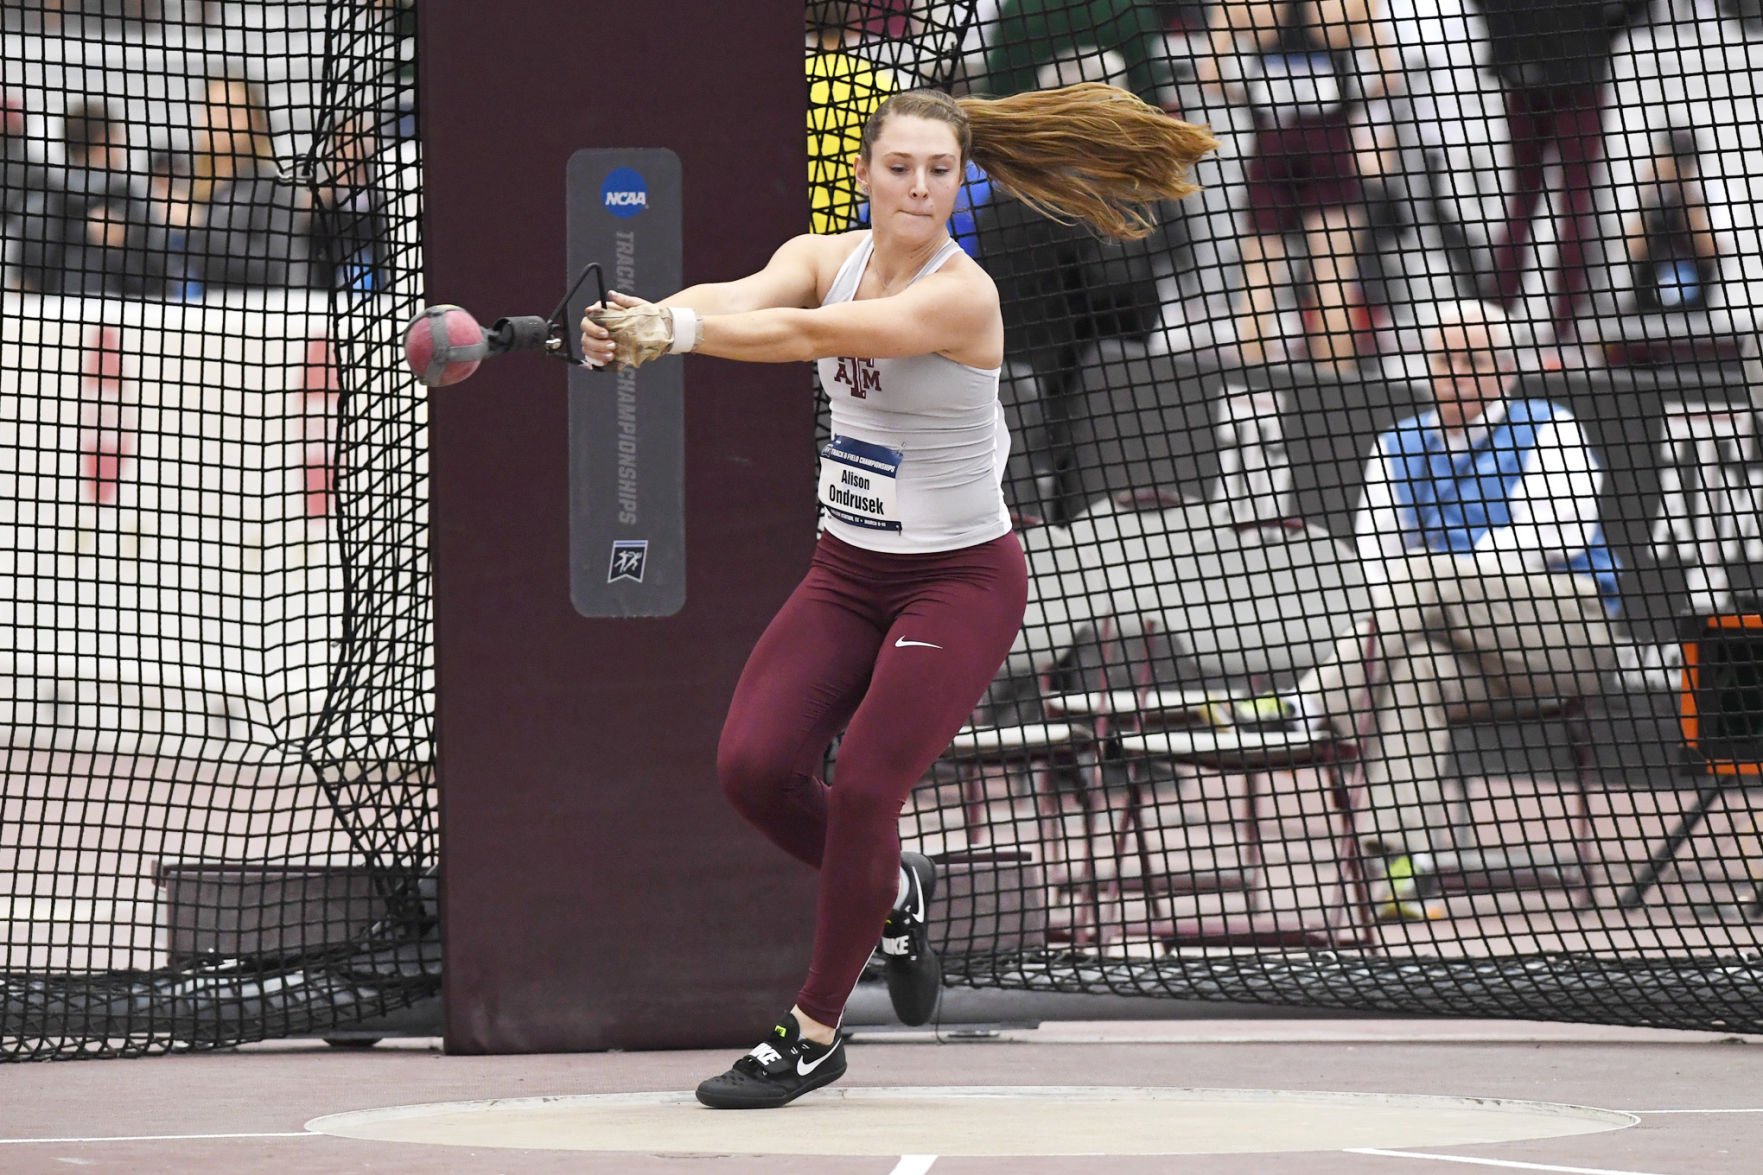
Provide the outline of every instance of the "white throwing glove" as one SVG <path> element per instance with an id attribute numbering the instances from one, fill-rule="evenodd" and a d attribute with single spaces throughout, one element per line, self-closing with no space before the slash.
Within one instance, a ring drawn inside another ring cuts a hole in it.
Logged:
<path id="1" fill-rule="evenodd" d="M 615 347 L 613 363 L 616 370 L 634 369 L 670 351 L 674 338 L 674 326 L 671 312 L 665 307 L 646 303 L 629 308 L 617 307 L 605 308 L 597 306 L 590 308 L 587 317 L 610 333 Z"/>
<path id="2" fill-rule="evenodd" d="M 665 353 L 689 353 L 701 342 L 702 321 L 697 311 L 688 307 L 661 307 L 632 296 L 614 292 L 608 295 L 611 308 L 597 303 L 588 308 L 583 324 L 583 355 L 592 350 L 604 354 L 604 340 L 590 339 L 589 325 L 603 332 L 613 345 L 612 362 L 617 370 L 633 369 Z M 599 366 L 589 359 L 589 366 Z"/>

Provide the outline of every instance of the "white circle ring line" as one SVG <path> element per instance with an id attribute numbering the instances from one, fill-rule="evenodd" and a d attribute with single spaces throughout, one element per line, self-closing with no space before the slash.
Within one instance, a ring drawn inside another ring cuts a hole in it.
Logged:
<path id="1" fill-rule="evenodd" d="M 1315 1091 L 1149 1087 L 968 1086 L 827 1089 L 795 1103 L 783 1147 L 771 1116 L 706 1111 L 683 1091 L 532 1097 L 407 1105 L 322 1116 L 305 1124 L 314 1133 L 367 1140 L 532 1149 L 683 1154 L 726 1153 L 898 1156 L 905 1151 L 953 1156 L 1138 1155 L 1320 1151 L 1369 1146 L 1458 1145 L 1607 1132 L 1638 1124 L 1634 1114 L 1600 1108 L 1516 1099 Z M 999 1116 L 987 1132 L 976 1116 L 988 1110 Z M 1285 1134 L 1278 1130 L 1280 1109 L 1288 1114 Z M 1061 1103 L 1073 1116 L 1058 1126 Z M 1006 1120 L 1013 1109 L 1025 1116 L 1021 1123 Z"/>

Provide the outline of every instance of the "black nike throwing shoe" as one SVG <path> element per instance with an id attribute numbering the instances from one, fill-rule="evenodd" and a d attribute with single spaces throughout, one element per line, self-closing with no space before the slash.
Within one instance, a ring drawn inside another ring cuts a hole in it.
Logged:
<path id="1" fill-rule="evenodd" d="M 929 858 L 919 853 L 907 852 L 901 854 L 901 864 L 908 877 L 908 892 L 902 906 L 890 911 L 878 949 L 884 961 L 888 989 L 894 1010 L 902 1023 L 914 1027 L 928 1022 L 934 1014 L 941 991 L 942 972 L 939 959 L 929 940 L 928 906 L 936 891 L 936 868 Z"/>
<path id="2" fill-rule="evenodd" d="M 715 1109 L 758 1109 L 782 1107 L 803 1094 L 834 1082 L 846 1072 L 846 1059 L 842 1038 L 823 1046 L 801 1037 L 794 1015 L 787 1015 L 762 1042 L 739 1059 L 725 1074 L 705 1080 L 697 1087 L 696 1096 L 702 1104 Z"/>

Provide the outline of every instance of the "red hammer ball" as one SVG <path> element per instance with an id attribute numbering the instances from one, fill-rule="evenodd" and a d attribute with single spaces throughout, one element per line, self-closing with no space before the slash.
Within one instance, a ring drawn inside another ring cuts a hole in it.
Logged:
<path id="1" fill-rule="evenodd" d="M 467 311 L 455 305 L 435 305 L 427 308 L 406 326 L 403 339 L 406 362 L 418 381 L 428 386 L 445 386 L 460 382 L 474 373 L 488 352 L 488 342 L 483 328 Z"/>

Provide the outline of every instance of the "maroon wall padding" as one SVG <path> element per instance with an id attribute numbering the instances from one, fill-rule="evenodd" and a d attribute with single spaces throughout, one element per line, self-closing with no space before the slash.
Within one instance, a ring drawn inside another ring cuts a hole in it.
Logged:
<path id="1" fill-rule="evenodd" d="M 469 382 L 432 391 L 431 456 L 444 903 L 446 1048 L 463 1053 L 748 1045 L 789 1006 L 807 964 L 814 878 L 737 820 L 713 777 L 717 731 L 748 649 L 809 562 L 814 528 L 812 397 L 809 368 L 687 360 L 687 606 L 667 620 L 584 620 L 569 596 L 566 367 L 538 356 L 515 355 L 488 362 Z M 807 222 L 801 0 L 593 3 L 558 0 L 425 0 L 420 9 L 426 297 L 465 306 L 485 322 L 506 314 L 548 314 L 564 292 L 566 161 L 582 147 L 668 147 L 683 161 L 685 281 L 725 280 L 754 270 Z"/>

